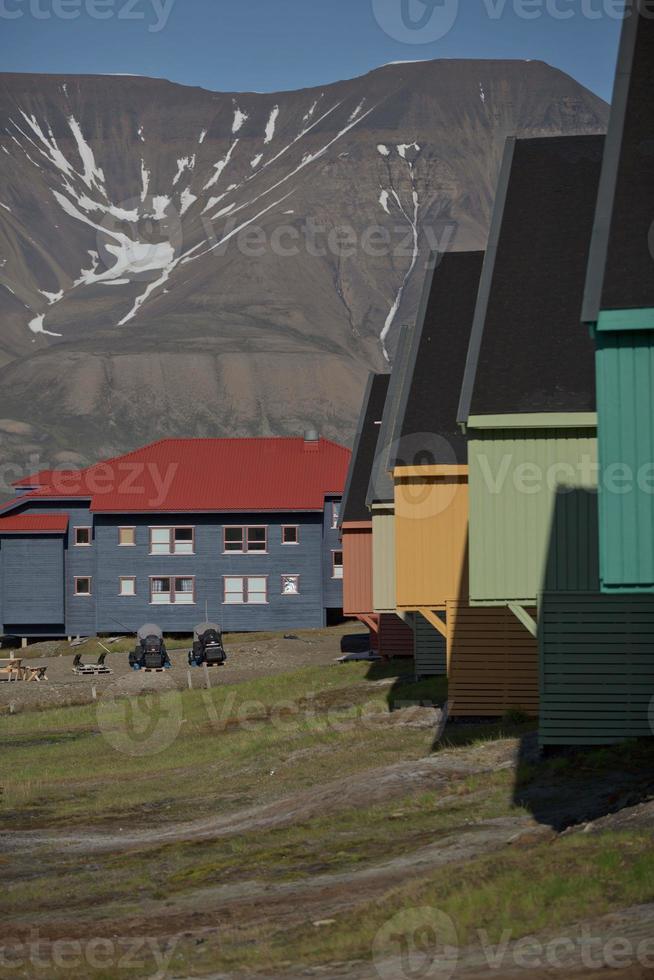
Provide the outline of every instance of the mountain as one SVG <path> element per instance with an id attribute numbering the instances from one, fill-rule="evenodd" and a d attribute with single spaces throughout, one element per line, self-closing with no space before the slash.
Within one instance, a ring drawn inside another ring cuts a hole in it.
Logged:
<path id="1" fill-rule="evenodd" d="M 429 249 L 435 245 L 463 249 L 484 247 L 503 142 L 507 136 L 602 132 L 609 112 L 605 103 L 564 74 L 541 62 L 460 60 L 388 65 L 359 78 L 322 87 L 274 94 L 216 93 L 143 77 L 4 74 L 0 76 L 0 386 L 0 450 L 21 474 L 37 468 L 89 462 L 163 436 L 296 434 L 309 426 L 347 443 L 351 438 L 368 369 L 382 370 L 393 353 L 397 328 L 415 316 Z"/>

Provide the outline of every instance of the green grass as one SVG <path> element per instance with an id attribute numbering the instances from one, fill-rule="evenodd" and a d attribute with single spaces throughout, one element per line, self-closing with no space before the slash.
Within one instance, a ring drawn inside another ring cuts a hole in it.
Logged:
<path id="1" fill-rule="evenodd" d="M 164 694 L 160 709 L 181 709 L 179 732 L 166 750 L 143 758 L 113 749 L 110 739 L 124 731 L 126 701 L 109 705 L 101 728 L 94 704 L 0 717 L 3 826 L 27 829 L 58 827 L 120 834 L 119 828 L 158 828 L 176 821 L 229 813 L 276 800 L 344 776 L 426 756 L 432 751 L 432 731 L 361 722 L 366 714 L 378 715 L 409 702 L 444 703 L 448 688 L 442 678 L 416 684 L 397 674 L 407 666 L 352 663 L 344 666 L 309 667 L 232 686 Z M 421 789 L 357 807 L 345 797 L 329 812 L 300 815 L 272 829 L 153 845 L 87 856 L 39 846 L 32 855 L 40 876 L 29 875 L 9 851 L 3 861 L 5 919 L 10 929 L 27 919 L 45 932 L 112 935 L 139 919 L 148 903 L 155 912 L 145 928 L 148 935 L 162 929 L 177 933 L 179 924 L 166 920 L 166 902 L 193 910 L 192 928 L 204 925 L 199 894 L 220 885 L 258 883 L 299 886 L 316 875 L 356 872 L 446 841 L 462 840 L 485 819 L 528 816 L 516 803 L 516 788 L 566 795 L 597 777 L 611 780 L 611 774 L 652 772 L 652 745 L 638 742 L 598 751 L 558 756 L 536 763 L 466 775 L 464 766 L 427 793 Z M 505 847 L 484 857 L 462 860 L 368 891 L 352 886 L 347 913 L 328 912 L 337 925 L 316 930 L 312 921 L 326 916 L 292 897 L 281 912 L 262 892 L 261 909 L 233 906 L 206 921 L 220 924 L 197 945 L 195 937 L 180 940 L 170 967 L 172 975 L 192 976 L 234 969 L 283 973 L 289 962 L 299 968 L 352 959 L 370 959 L 373 936 L 398 910 L 433 906 L 452 916 L 461 944 L 476 943 L 480 928 L 496 943 L 508 927 L 515 938 L 654 899 L 654 853 L 649 832 L 619 832 L 558 837 L 549 843 Z M 438 749 L 470 762 L 484 743 L 531 733 L 535 724 L 513 715 L 493 724 L 450 724 Z M 153 975 L 149 960 L 141 970 L 50 970 L 53 980 Z M 131 709 L 138 712 L 151 703 L 144 699 Z"/>
<path id="2" fill-rule="evenodd" d="M 78 860 L 58 863 L 49 888 L 47 870 L 38 880 L 16 882 L 5 897 L 8 910 L 29 907 L 33 916 L 42 910 L 64 909 L 71 905 L 82 908 L 91 901 L 97 909 L 104 902 L 128 901 L 136 888 L 152 899 L 162 899 L 190 889 L 247 880 L 301 880 L 318 873 L 333 873 L 400 856 L 451 834 L 469 832 L 472 822 L 517 812 L 512 803 L 512 773 L 503 771 L 454 779 L 444 791 L 422 792 L 368 806 L 352 807 L 287 826 L 269 829 L 265 833 L 249 832 L 207 840 L 182 841 L 109 857 L 95 856 L 93 873 L 80 872 Z"/>
<path id="3" fill-rule="evenodd" d="M 365 726 L 360 721 L 370 711 L 387 711 L 390 687 L 366 683 L 367 664 L 307 668 L 208 691 L 167 692 L 161 696 L 158 710 L 171 716 L 161 725 L 164 740 L 171 730 L 176 737 L 165 750 L 140 757 L 111 748 L 111 737 L 118 736 L 131 748 L 132 743 L 124 737 L 127 702 L 100 707 L 105 735 L 101 734 L 97 705 L 84 705 L 0 717 L 0 734 L 6 747 L 0 759 L 0 779 L 3 789 L 3 824 L 10 827 L 18 818 L 36 827 L 117 819 L 121 815 L 137 820 L 153 820 L 153 812 L 143 811 L 143 806 L 167 808 L 161 816 L 172 817 L 171 811 L 224 812 L 313 784 L 318 764 L 322 780 L 369 766 L 368 751 L 378 753 L 379 765 L 402 757 L 426 754 L 430 749 L 428 733 Z M 417 685 L 416 700 L 444 700 L 444 682 L 434 681 L 430 686 Z M 411 684 L 401 686 L 402 701 L 411 698 Z M 387 668 L 388 681 L 392 683 L 392 667 Z"/>

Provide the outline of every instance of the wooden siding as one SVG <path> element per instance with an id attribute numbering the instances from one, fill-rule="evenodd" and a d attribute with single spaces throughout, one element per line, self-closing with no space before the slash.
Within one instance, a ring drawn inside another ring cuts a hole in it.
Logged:
<path id="1" fill-rule="evenodd" d="M 165 630 L 189 633 L 197 622 L 208 618 L 221 623 L 226 631 L 312 629 L 325 625 L 325 608 L 342 606 L 342 581 L 331 578 L 331 551 L 341 549 L 337 530 L 331 528 L 331 506 L 326 514 L 224 515 L 91 515 L 88 508 L 58 504 L 30 508 L 29 513 L 64 512 L 70 514 L 68 538 L 58 540 L 61 557 L 58 569 L 57 595 L 61 596 L 62 610 L 49 600 L 43 604 L 23 583 L 20 609 L 14 603 L 11 582 L 23 581 L 10 574 L 3 574 L 0 614 L 5 625 L 23 627 L 21 635 L 60 634 L 88 634 L 134 630 L 143 623 L 155 619 Z M 149 526 L 195 526 L 195 555 L 152 556 L 149 552 Z M 223 554 L 223 526 L 255 524 L 269 525 L 268 550 L 266 554 Z M 151 606 L 149 585 L 150 576 L 195 577 L 195 604 Z M 268 602 L 261 605 L 224 605 L 224 575 L 266 576 L 268 580 Z M 94 525 L 91 547 L 74 547 L 74 527 Z M 281 595 L 281 576 L 300 575 L 300 595 Z M 92 596 L 74 596 L 74 578 L 89 575 L 92 579 Z M 281 527 L 286 524 L 299 525 L 299 544 L 282 545 Z M 119 546 L 118 527 L 135 526 L 137 543 L 133 546 Z M 119 577 L 136 577 L 136 596 L 119 596 Z M 35 550 L 33 534 L 24 548 L 37 569 L 41 567 L 38 546 Z M 0 553 L 11 554 L 13 537 L 0 540 Z"/>
<path id="2" fill-rule="evenodd" d="M 538 712 L 538 653 L 536 641 L 507 608 L 476 608 L 459 601 L 447 602 L 448 641 L 447 652 L 450 715 L 455 716 L 497 717 L 512 709 L 518 709 L 534 717 Z"/>
<path id="3" fill-rule="evenodd" d="M 322 599 L 321 606 L 327 609 L 343 609 L 343 579 L 333 577 L 332 552 L 338 550 L 342 550 L 339 529 L 332 526 L 332 507 L 334 503 L 340 505 L 341 498 L 333 496 L 326 499 L 323 517 L 323 570 Z M 275 524 L 278 518 L 275 514 Z"/>
<path id="4" fill-rule="evenodd" d="M 373 604 L 375 612 L 396 612 L 395 565 L 395 519 L 392 507 L 373 507 L 373 542 L 372 546 L 373 562 Z"/>
<path id="5" fill-rule="evenodd" d="M 421 614 L 416 613 L 413 626 L 414 638 L 414 649 L 415 671 L 416 677 L 435 676 L 444 676 L 447 672 L 447 647 L 445 639 Z"/>
<path id="6" fill-rule="evenodd" d="M 467 475 L 435 475 L 395 476 L 395 491 L 396 600 L 398 608 L 414 609 L 421 606 L 429 608 L 444 608 L 447 601 L 468 595 L 467 566 L 468 509 L 468 482 Z"/>
<path id="7" fill-rule="evenodd" d="M 596 593 L 545 593 L 541 600 L 539 646 L 541 703 L 539 736 L 541 745 L 579 745 L 608 744 L 635 737 L 652 736 L 654 693 L 654 598 L 647 596 L 609 596 Z"/>
<path id="8" fill-rule="evenodd" d="M 342 531 L 342 542 L 344 562 L 343 595 L 343 604 L 344 614 L 350 616 L 371 614 L 373 608 L 372 585 L 372 522 L 366 527 L 349 528 L 344 524 Z"/>
<path id="9" fill-rule="evenodd" d="M 597 480 L 597 445 L 594 428 L 569 428 L 552 429 L 469 430 L 469 486 L 470 517 L 469 546 L 471 604 L 500 605 L 511 601 L 534 606 L 543 585 L 549 546 L 554 502 L 561 485 L 593 489 Z M 570 529 L 571 536 L 585 555 L 588 549 L 588 542 Z M 584 557 L 570 555 L 570 561 L 578 570 L 584 567 Z"/>
<path id="10" fill-rule="evenodd" d="M 600 573 L 602 590 L 609 592 L 654 592 L 654 393 L 652 382 L 654 375 L 654 345 L 651 332 L 598 333 L 596 355 L 599 453 L 601 470 L 600 493 Z"/>
<path id="11" fill-rule="evenodd" d="M 188 515 L 137 516 L 130 523 L 136 527 L 136 546 L 126 547 L 118 545 L 118 526 L 126 524 L 125 517 L 96 517 L 95 535 L 98 565 L 96 587 L 97 631 L 119 630 L 119 622 L 132 629 L 153 618 L 165 631 L 189 631 L 199 621 L 207 619 L 220 623 L 225 631 L 281 630 L 320 627 L 324 624 L 323 577 L 326 562 L 322 514 L 312 518 L 286 515 L 258 516 L 233 514 L 223 519 L 217 516 Z M 195 524 L 195 555 L 154 556 L 149 554 L 149 525 L 176 524 Z M 150 605 L 149 578 L 153 576 L 195 576 L 195 605 Z M 223 553 L 223 527 L 244 525 L 265 522 L 269 528 L 267 553 Z M 224 576 L 266 576 L 268 581 L 266 604 L 224 604 Z M 299 545 L 282 545 L 281 526 L 290 522 L 300 526 Z M 300 575 L 300 595 L 281 595 L 282 574 Z M 136 576 L 136 597 L 118 596 L 118 578 L 124 575 Z"/>
<path id="12" fill-rule="evenodd" d="M 379 652 L 381 656 L 386 658 L 399 657 L 413 657 L 414 651 L 414 639 L 412 627 L 395 614 L 381 614 L 379 625 Z"/>
<path id="13" fill-rule="evenodd" d="M 7 537 L 2 540 L 0 552 L 2 563 L 2 619 L 5 627 L 22 627 L 28 624 L 56 626 L 64 623 L 65 610 L 64 603 L 64 545 L 63 536 L 45 536 L 27 535 Z"/>

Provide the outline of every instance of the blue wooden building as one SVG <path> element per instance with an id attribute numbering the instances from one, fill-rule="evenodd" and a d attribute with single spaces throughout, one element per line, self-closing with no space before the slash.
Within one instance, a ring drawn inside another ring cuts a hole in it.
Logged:
<path id="1" fill-rule="evenodd" d="M 342 554 L 338 528 L 339 507 L 350 458 L 349 450 L 309 433 L 303 438 L 164 440 L 130 454 L 76 472 L 46 471 L 17 484 L 17 497 L 0 510 L 0 623 L 4 633 L 22 637 L 87 635 L 133 631 L 146 621 L 156 621 L 166 632 L 189 632 L 199 620 L 219 621 L 225 631 L 279 630 L 321 627 L 342 609 Z"/>

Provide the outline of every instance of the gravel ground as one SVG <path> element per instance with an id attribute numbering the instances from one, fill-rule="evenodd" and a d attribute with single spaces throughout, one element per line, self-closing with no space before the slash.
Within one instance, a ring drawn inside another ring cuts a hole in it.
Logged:
<path id="1" fill-rule="evenodd" d="M 29 666 L 47 665 L 47 680 L 40 682 L 0 682 L 0 713 L 45 708 L 59 705 L 91 703 L 94 687 L 98 696 L 119 679 L 126 678 L 122 683 L 139 690 L 147 676 L 149 689 L 155 686 L 186 688 L 190 682 L 186 648 L 168 651 L 173 668 L 160 674 L 145 674 L 129 670 L 128 652 L 112 652 L 106 656 L 105 663 L 113 672 L 109 675 L 75 675 L 72 670 L 75 649 L 58 641 L 46 641 L 15 652 Z M 297 632 L 296 639 L 284 639 L 283 634 L 239 634 L 225 640 L 228 662 L 222 667 L 208 671 L 210 684 L 235 684 L 246 680 L 307 666 L 330 664 L 340 655 L 340 640 L 345 633 L 366 632 L 352 622 L 322 630 Z M 193 687 L 205 686 L 205 672 L 195 668 L 189 672 Z M 83 660 L 90 663 L 97 659 L 96 654 L 84 653 Z M 9 651 L 3 651 L 3 656 L 9 656 Z M 58 653 L 62 649 L 73 652 Z"/>

